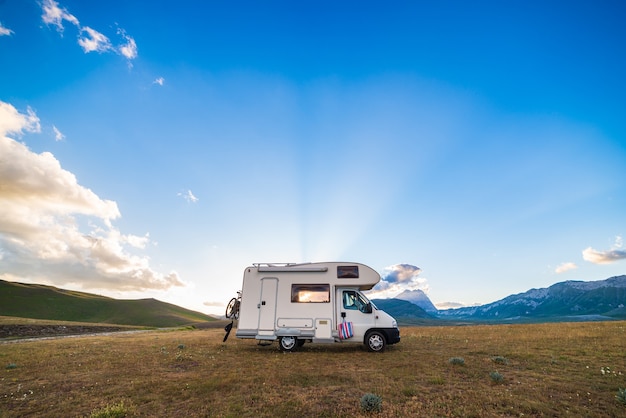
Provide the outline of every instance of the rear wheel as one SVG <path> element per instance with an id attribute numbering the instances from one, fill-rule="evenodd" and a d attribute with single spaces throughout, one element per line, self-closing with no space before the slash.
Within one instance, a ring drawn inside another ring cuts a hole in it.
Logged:
<path id="1" fill-rule="evenodd" d="M 384 338 L 383 334 L 377 331 L 371 331 L 366 337 L 365 343 L 369 351 L 374 352 L 380 352 L 384 351 L 386 343 L 385 336 Z"/>
<path id="2" fill-rule="evenodd" d="M 289 352 L 294 350 L 296 348 L 298 339 L 296 337 L 290 336 L 284 336 L 286 337 L 281 337 L 279 340 L 279 347 L 281 351 L 285 351 Z"/>

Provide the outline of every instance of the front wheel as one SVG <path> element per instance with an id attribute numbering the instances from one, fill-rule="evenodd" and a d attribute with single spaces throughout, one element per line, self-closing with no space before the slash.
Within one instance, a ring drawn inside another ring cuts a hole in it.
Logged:
<path id="1" fill-rule="evenodd" d="M 290 336 L 284 336 L 286 337 L 281 337 L 279 340 L 279 347 L 281 351 L 285 351 L 288 352 L 293 351 L 296 347 L 298 343 L 298 339 L 296 337 Z"/>
<path id="2" fill-rule="evenodd" d="M 374 352 L 380 352 L 384 351 L 386 343 L 385 337 L 379 331 L 373 331 L 366 336 L 365 343 L 369 351 Z"/>

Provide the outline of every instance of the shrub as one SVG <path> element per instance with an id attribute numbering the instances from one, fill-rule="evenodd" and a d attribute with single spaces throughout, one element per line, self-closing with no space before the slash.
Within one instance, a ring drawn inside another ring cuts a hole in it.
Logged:
<path id="1" fill-rule="evenodd" d="M 495 356 L 490 359 L 495 363 L 498 364 L 508 365 L 509 364 L 509 360 L 507 358 L 500 356 Z"/>
<path id="2" fill-rule="evenodd" d="M 449 363 L 453 365 L 464 365 L 465 360 L 461 357 L 453 357 L 449 359 Z"/>
<path id="3" fill-rule="evenodd" d="M 411 397 L 416 396 L 418 392 L 417 391 L 415 388 L 410 387 L 407 387 L 403 388 L 402 392 L 404 396 Z"/>
<path id="4" fill-rule="evenodd" d="M 444 378 L 439 376 L 435 376 L 437 377 L 430 378 L 428 381 L 430 384 L 437 385 L 444 385 L 446 382 Z"/>
<path id="5" fill-rule="evenodd" d="M 362 410 L 366 412 L 378 412 L 382 411 L 382 398 L 375 394 L 369 393 L 362 396 L 360 402 Z"/>
<path id="6" fill-rule="evenodd" d="M 497 371 L 493 371 L 491 372 L 490 373 L 490 377 L 493 383 L 502 383 L 504 380 L 504 376 L 500 373 Z"/>
<path id="7" fill-rule="evenodd" d="M 103 408 L 97 409 L 91 412 L 90 418 L 122 418 L 128 416 L 134 412 L 134 408 L 130 405 L 125 405 L 123 401 L 112 405 L 108 405 Z"/>
<path id="8" fill-rule="evenodd" d="M 624 389 L 620 388 L 617 393 L 616 398 L 618 401 L 624 405 L 626 405 L 626 388 Z"/>
<path id="9" fill-rule="evenodd" d="M 16 369 L 17 367 L 18 366 L 14 363 L 9 363 L 6 367 L 7 370 Z"/>

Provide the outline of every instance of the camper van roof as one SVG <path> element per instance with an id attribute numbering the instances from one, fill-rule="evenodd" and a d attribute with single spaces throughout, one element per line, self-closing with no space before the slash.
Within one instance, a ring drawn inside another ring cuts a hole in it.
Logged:
<path id="1" fill-rule="evenodd" d="M 253 263 L 253 266 L 257 268 L 259 272 L 286 272 L 290 271 L 307 272 L 325 272 L 329 270 L 327 266 L 314 265 L 311 263 L 303 263 L 299 264 L 295 263 Z"/>

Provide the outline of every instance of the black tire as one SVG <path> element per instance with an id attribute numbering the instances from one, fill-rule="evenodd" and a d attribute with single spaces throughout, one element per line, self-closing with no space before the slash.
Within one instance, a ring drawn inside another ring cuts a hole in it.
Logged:
<path id="1" fill-rule="evenodd" d="M 238 299 L 236 302 L 235 308 L 233 314 L 233 318 L 237 321 L 240 315 L 240 309 L 241 301 Z"/>
<path id="2" fill-rule="evenodd" d="M 380 352 L 384 351 L 386 344 L 385 338 L 383 334 L 377 331 L 372 331 L 366 335 L 365 344 L 370 352 Z"/>
<path id="3" fill-rule="evenodd" d="M 232 298 L 229 302 L 226 308 L 226 313 L 225 311 L 226 318 L 231 318 L 236 319 L 238 318 L 239 304 L 237 298 Z"/>
<path id="4" fill-rule="evenodd" d="M 290 352 L 295 350 L 295 349 L 298 345 L 298 340 L 296 337 L 290 336 L 284 336 L 286 337 L 281 337 L 279 340 L 279 347 L 281 351 Z"/>

